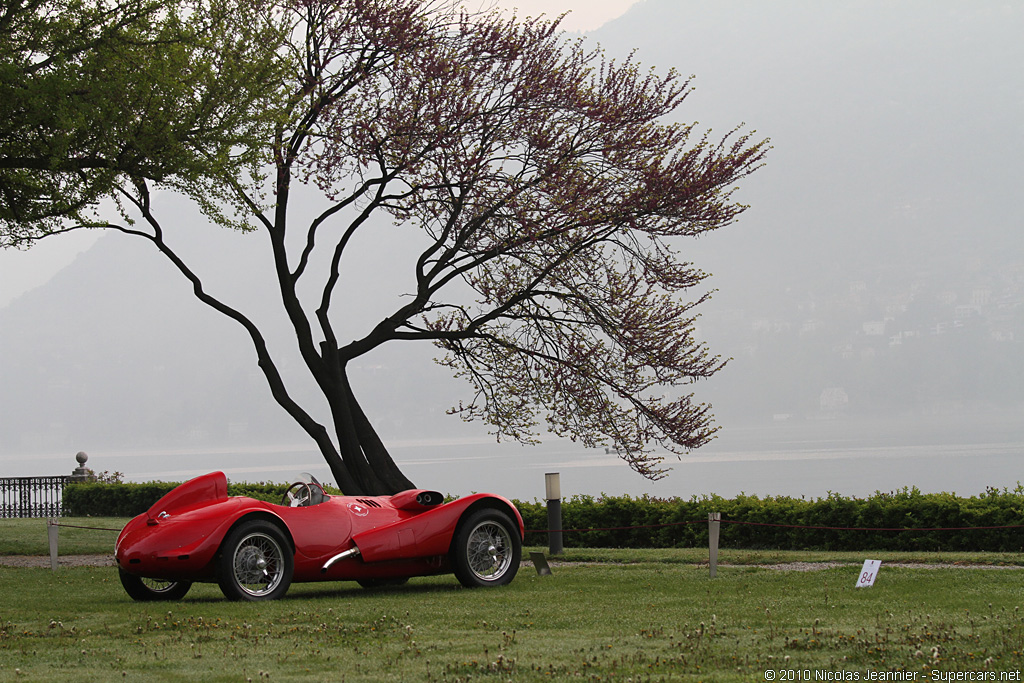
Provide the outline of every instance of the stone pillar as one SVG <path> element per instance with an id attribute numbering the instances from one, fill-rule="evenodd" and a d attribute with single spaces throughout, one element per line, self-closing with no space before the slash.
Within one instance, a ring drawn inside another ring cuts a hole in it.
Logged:
<path id="1" fill-rule="evenodd" d="M 75 456 L 78 466 L 73 471 L 71 477 L 71 482 L 83 482 L 88 480 L 93 475 L 93 471 L 85 466 L 89 456 L 83 451 L 79 451 Z"/>

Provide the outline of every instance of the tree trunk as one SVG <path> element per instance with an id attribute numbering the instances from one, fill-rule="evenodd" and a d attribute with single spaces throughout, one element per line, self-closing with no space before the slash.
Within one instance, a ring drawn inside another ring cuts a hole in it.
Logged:
<path id="1" fill-rule="evenodd" d="M 323 454 L 345 495 L 388 495 L 415 488 L 415 484 L 401 472 L 356 399 L 344 370 L 342 370 L 342 384 L 334 395 L 329 397 L 339 441 L 340 460 L 336 453 Z"/>

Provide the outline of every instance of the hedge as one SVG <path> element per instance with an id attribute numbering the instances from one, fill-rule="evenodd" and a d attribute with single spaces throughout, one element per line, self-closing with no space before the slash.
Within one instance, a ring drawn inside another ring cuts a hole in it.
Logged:
<path id="1" fill-rule="evenodd" d="M 715 495 L 683 499 L 676 498 L 576 496 L 562 502 L 563 538 L 564 547 L 706 547 L 708 542 L 708 512 L 722 513 L 720 547 L 740 549 L 949 551 L 1024 552 L 1024 486 L 1012 490 L 991 488 L 981 495 L 966 498 L 947 493 L 922 494 L 916 487 L 859 498 L 833 494 L 815 499 L 739 495 L 729 500 Z M 144 483 L 87 483 L 66 486 L 63 501 L 65 514 L 75 516 L 134 516 L 146 510 L 177 483 L 152 482 Z M 547 545 L 547 504 L 536 501 L 514 501 L 524 518 L 528 545 Z M 279 503 L 288 484 L 260 483 L 228 484 L 228 495 L 243 495 Z M 938 531 L 916 531 L 912 529 L 943 529 Z"/>
<path id="2" fill-rule="evenodd" d="M 948 493 L 923 494 L 916 487 L 859 498 L 831 494 L 823 498 L 764 497 L 741 495 L 731 499 L 713 496 L 676 499 L 576 496 L 562 503 L 563 546 L 568 547 L 702 547 L 708 544 L 708 513 L 721 512 L 720 547 L 739 549 L 947 551 L 981 551 L 1024 552 L 1024 487 L 1013 490 L 990 489 L 983 494 L 967 498 Z M 528 545 L 547 545 L 547 504 L 536 501 L 529 503 L 518 501 L 517 505 L 524 518 Z M 987 529 L 969 529 L 965 527 L 1002 527 Z M 942 529 L 935 531 L 916 531 L 912 529 Z"/>
<path id="3" fill-rule="evenodd" d="M 180 484 L 178 482 L 112 483 L 91 482 L 72 484 L 65 487 L 62 498 L 62 506 L 65 516 L 98 516 L 133 517 L 146 511 L 165 494 Z M 281 501 L 290 483 L 284 484 L 265 482 L 251 483 L 228 483 L 228 496 L 245 496 L 277 503 Z M 328 487 L 328 493 L 340 493 Z"/>

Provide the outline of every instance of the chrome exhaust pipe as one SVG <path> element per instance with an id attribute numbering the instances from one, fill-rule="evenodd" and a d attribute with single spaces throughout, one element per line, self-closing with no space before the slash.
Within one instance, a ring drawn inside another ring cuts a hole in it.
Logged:
<path id="1" fill-rule="evenodd" d="M 325 563 L 321 570 L 322 573 L 326 573 L 333 564 L 341 560 L 353 557 L 359 556 L 360 552 L 359 548 L 355 546 L 347 550 L 343 551 L 332 557 Z"/>

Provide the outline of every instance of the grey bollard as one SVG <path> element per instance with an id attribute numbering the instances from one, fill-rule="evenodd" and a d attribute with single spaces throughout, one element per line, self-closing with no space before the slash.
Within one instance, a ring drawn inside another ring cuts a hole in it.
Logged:
<path id="1" fill-rule="evenodd" d="M 560 483 L 560 473 L 546 473 L 545 478 L 545 484 L 547 505 L 549 549 L 549 553 L 553 556 L 562 554 L 563 550 L 561 504 Z"/>

